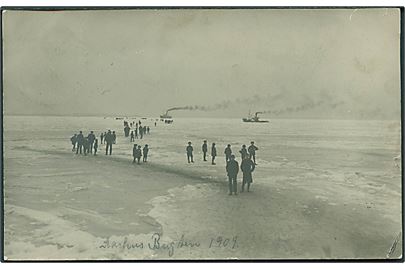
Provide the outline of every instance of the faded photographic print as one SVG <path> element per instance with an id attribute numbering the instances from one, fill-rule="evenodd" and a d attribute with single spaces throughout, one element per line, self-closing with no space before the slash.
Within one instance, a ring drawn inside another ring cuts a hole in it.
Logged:
<path id="1" fill-rule="evenodd" d="M 90 260 L 401 260 L 403 255 L 401 120 L 401 8 L 119 8 L 115 9 L 2 8 L 3 104 L 3 208 L 4 226 L 3 261 Z"/>

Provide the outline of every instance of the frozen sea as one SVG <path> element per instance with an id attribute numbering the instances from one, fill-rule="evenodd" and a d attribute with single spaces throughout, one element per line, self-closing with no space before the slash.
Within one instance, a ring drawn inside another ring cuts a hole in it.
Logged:
<path id="1" fill-rule="evenodd" d="M 123 135 L 123 120 L 99 117 L 66 117 L 4 116 L 4 134 L 5 255 L 9 260 L 62 259 L 192 259 L 237 258 L 241 259 L 376 258 L 397 258 L 401 256 L 401 190 L 400 121 L 306 120 L 272 120 L 268 123 L 244 123 L 239 119 L 175 118 L 171 125 L 160 122 L 154 127 L 154 119 L 128 118 L 128 122 L 140 120 L 151 128 L 150 134 L 134 142 L 150 146 L 149 163 L 138 165 L 132 165 L 132 142 Z M 240 162 L 239 150 L 242 144 L 248 145 L 253 140 L 259 148 L 252 192 L 228 197 L 223 150 L 229 143 Z M 104 145 L 100 145 L 98 156 L 75 155 L 71 150 L 70 137 L 81 129 L 86 136 L 91 129 L 98 136 L 107 129 L 116 130 L 118 137 L 111 156 L 104 156 Z M 202 161 L 201 144 L 204 139 L 217 144 L 217 166 Z M 187 164 L 185 149 L 188 141 L 193 142 L 195 164 Z"/>

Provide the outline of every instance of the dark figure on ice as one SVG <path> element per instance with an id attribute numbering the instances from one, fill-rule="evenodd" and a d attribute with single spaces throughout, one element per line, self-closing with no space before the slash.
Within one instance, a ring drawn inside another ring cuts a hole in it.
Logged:
<path id="1" fill-rule="evenodd" d="M 129 128 L 128 124 L 124 127 L 124 131 L 125 137 L 128 137 L 129 136 L 130 126 Z"/>
<path id="2" fill-rule="evenodd" d="M 242 149 L 239 151 L 241 154 L 241 159 L 244 160 L 247 155 L 248 157 L 248 152 L 246 148 L 246 145 L 242 145 Z"/>
<path id="3" fill-rule="evenodd" d="M 241 165 L 240 167 L 243 173 L 243 178 L 241 192 L 245 192 L 244 191 L 245 184 L 247 184 L 247 192 L 251 191 L 250 190 L 250 186 L 253 181 L 252 176 L 252 172 L 253 172 L 255 168 L 255 164 L 254 163 L 250 158 L 250 156 L 246 155 L 244 159 L 242 160 Z"/>
<path id="4" fill-rule="evenodd" d="M 84 137 L 82 132 L 81 130 L 77 136 L 77 143 L 76 154 L 80 153 L 79 152 L 79 150 L 81 155 L 82 153 L 83 145 Z"/>
<path id="5" fill-rule="evenodd" d="M 70 139 L 73 146 L 72 151 L 72 152 L 75 151 L 76 147 L 77 139 L 77 134 L 73 134 L 75 135 L 70 138 Z"/>
<path id="6" fill-rule="evenodd" d="M 235 156 L 233 155 L 230 156 L 230 160 L 231 161 L 227 162 L 226 168 L 229 184 L 229 195 L 232 195 L 232 193 L 237 194 L 237 175 L 239 171 L 239 165 L 237 161 L 235 160 Z"/>
<path id="7" fill-rule="evenodd" d="M 135 152 L 136 155 L 137 163 L 140 164 L 140 160 L 142 156 L 142 152 L 140 144 L 136 150 L 136 154 Z"/>
<path id="8" fill-rule="evenodd" d="M 88 134 L 87 138 L 89 142 L 89 149 L 90 153 L 94 152 L 92 151 L 93 149 L 93 145 L 96 138 L 93 131 L 91 131 L 90 134 Z"/>
<path id="9" fill-rule="evenodd" d="M 134 133 L 135 132 L 131 131 L 130 136 L 130 142 L 134 142 Z"/>
<path id="10" fill-rule="evenodd" d="M 154 126 L 156 127 L 157 124 L 155 120 Z"/>
<path id="11" fill-rule="evenodd" d="M 249 155 L 251 159 L 253 159 L 254 164 L 257 165 L 255 157 L 255 154 L 258 149 L 259 148 L 255 146 L 253 141 L 252 141 L 250 146 L 248 148 Z"/>
<path id="12" fill-rule="evenodd" d="M 150 134 L 150 128 L 151 127 L 147 126 L 147 134 Z"/>
<path id="13" fill-rule="evenodd" d="M 116 135 L 115 131 L 112 132 L 113 144 L 116 144 Z"/>
<path id="14" fill-rule="evenodd" d="M 106 155 L 107 155 L 109 151 L 110 156 L 112 154 L 112 150 L 113 136 L 110 130 L 108 130 L 108 132 L 105 136 L 105 143 L 107 144 L 106 147 Z"/>
<path id="15" fill-rule="evenodd" d="M 232 154 L 231 146 L 229 143 L 225 149 L 224 154 L 225 154 L 226 162 L 229 162 L 230 160 L 230 158 Z"/>
<path id="16" fill-rule="evenodd" d="M 101 139 L 100 143 L 103 144 L 104 135 L 102 132 L 100 135 L 100 139 Z"/>
<path id="17" fill-rule="evenodd" d="M 212 159 L 212 165 L 213 165 L 217 164 L 215 162 L 215 158 L 217 155 L 216 146 L 215 148 L 215 143 L 212 143 L 211 153 Z"/>
<path id="18" fill-rule="evenodd" d="M 207 142 L 205 139 L 203 142 L 202 148 L 203 156 L 203 161 L 207 161 L 206 158 L 207 153 L 208 149 Z"/>
<path id="19" fill-rule="evenodd" d="M 140 139 L 144 138 L 143 137 L 143 127 L 141 126 L 139 126 L 139 131 Z"/>
<path id="20" fill-rule="evenodd" d="M 133 162 L 131 163 L 135 163 L 136 162 L 137 152 L 137 144 L 134 144 L 133 149 Z"/>
<path id="21" fill-rule="evenodd" d="M 143 134 L 146 135 L 147 133 L 147 128 L 145 125 L 143 128 Z"/>
<path id="22" fill-rule="evenodd" d="M 98 139 L 95 139 L 94 146 L 93 145 L 94 149 L 94 155 L 98 154 L 97 153 L 98 147 Z"/>
<path id="23" fill-rule="evenodd" d="M 191 146 L 191 142 L 188 142 L 188 146 L 186 147 L 187 159 L 189 164 L 191 160 L 192 163 L 194 163 L 193 158 L 193 147 Z"/>
<path id="24" fill-rule="evenodd" d="M 136 127 L 134 131 L 135 131 L 135 138 L 138 139 L 138 128 Z"/>
<path id="25" fill-rule="evenodd" d="M 84 155 L 87 155 L 89 153 L 90 147 L 90 142 L 88 138 L 84 138 L 83 141 L 83 145 Z"/>
<path id="26" fill-rule="evenodd" d="M 146 144 L 143 149 L 143 162 L 147 162 L 148 150 L 149 152 L 148 144 Z"/>

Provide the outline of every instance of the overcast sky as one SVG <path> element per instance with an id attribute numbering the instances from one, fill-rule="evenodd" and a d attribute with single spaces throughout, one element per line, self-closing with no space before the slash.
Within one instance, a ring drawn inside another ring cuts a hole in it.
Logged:
<path id="1" fill-rule="evenodd" d="M 170 107 L 191 105 L 210 106 L 206 111 L 177 111 L 172 113 L 177 116 L 242 117 L 250 110 L 277 110 L 277 114 L 270 113 L 264 117 L 309 117 L 369 119 L 400 119 L 400 72 L 399 68 L 400 14 L 398 9 L 276 10 L 131 10 L 109 11 L 6 11 L 3 16 L 4 72 L 4 105 L 6 114 L 85 115 L 134 115 L 157 116 Z"/>

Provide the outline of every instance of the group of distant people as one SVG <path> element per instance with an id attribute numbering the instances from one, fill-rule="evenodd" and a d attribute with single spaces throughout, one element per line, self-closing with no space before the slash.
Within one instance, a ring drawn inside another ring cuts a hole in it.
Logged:
<path id="1" fill-rule="evenodd" d="M 145 162 L 147 162 L 148 155 L 149 149 L 148 143 L 147 145 L 146 143 L 142 150 L 142 146 L 137 144 L 134 144 L 133 149 L 133 163 L 135 163 L 140 164 L 140 160 L 142 156 L 143 157 L 142 161 Z"/>
<path id="2" fill-rule="evenodd" d="M 106 150 L 105 155 L 111 155 L 112 153 L 112 145 L 115 144 L 116 144 L 116 135 L 115 131 L 107 130 L 109 131 L 100 134 L 101 144 L 106 144 Z"/>
<path id="3" fill-rule="evenodd" d="M 82 154 L 86 155 L 91 153 L 92 154 L 96 155 L 97 154 L 98 144 L 98 138 L 97 140 L 93 131 L 91 131 L 85 138 L 82 131 L 79 131 L 79 134 L 75 134 L 71 137 L 72 149 L 73 152 L 76 151 L 76 154 Z"/>
<path id="4" fill-rule="evenodd" d="M 241 192 L 244 192 L 245 186 L 247 184 L 247 191 L 250 192 L 250 186 L 253 181 L 252 177 L 252 173 L 257 165 L 255 156 L 258 148 L 252 140 L 250 147 L 246 148 L 246 145 L 242 145 L 242 149 L 238 152 L 241 154 L 241 163 L 240 167 L 243 174 L 243 178 Z M 235 155 L 232 154 L 231 144 L 228 144 L 224 151 L 226 163 L 226 169 L 229 182 L 229 195 L 237 194 L 237 176 L 239 172 L 239 163 L 235 159 Z M 186 149 L 187 159 L 188 163 L 194 163 L 193 154 L 193 147 L 191 142 L 188 142 Z M 212 156 L 211 164 L 215 166 L 215 159 L 217 155 L 216 144 L 212 142 L 211 151 L 211 158 Z M 207 140 L 204 140 L 202 146 L 203 157 L 203 161 L 207 161 L 207 155 L 208 149 Z"/>
<path id="5" fill-rule="evenodd" d="M 143 139 L 143 136 L 147 134 L 150 134 L 150 127 L 148 126 L 142 126 L 142 122 L 141 121 L 135 122 L 130 123 L 130 126 L 128 126 L 128 122 L 124 121 L 124 129 L 125 137 L 131 136 L 130 137 L 130 141 L 133 142 L 138 138 Z M 129 134 L 129 132 L 132 127 L 133 129 Z M 155 125 L 156 127 L 156 123 L 155 121 Z"/>

